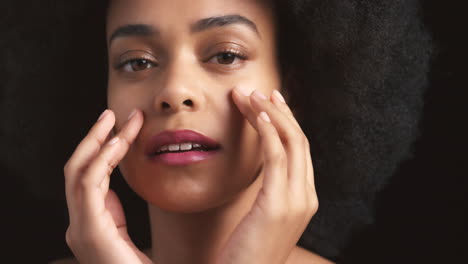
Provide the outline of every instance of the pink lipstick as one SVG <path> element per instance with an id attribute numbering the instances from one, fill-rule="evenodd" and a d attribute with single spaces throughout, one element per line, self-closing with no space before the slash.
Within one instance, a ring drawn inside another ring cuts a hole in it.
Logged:
<path id="1" fill-rule="evenodd" d="M 145 150 L 145 153 L 151 161 L 168 165 L 177 166 L 183 166 L 209 159 L 220 152 L 222 146 L 217 142 L 210 138 L 192 130 L 178 130 L 176 131 L 164 131 L 150 138 Z"/>

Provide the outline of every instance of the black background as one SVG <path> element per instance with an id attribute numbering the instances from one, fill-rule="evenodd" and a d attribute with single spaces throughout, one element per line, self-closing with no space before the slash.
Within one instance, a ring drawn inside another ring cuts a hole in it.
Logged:
<path id="1" fill-rule="evenodd" d="M 437 54 L 431 68 L 430 85 L 425 96 L 426 105 L 421 125 L 422 135 L 416 143 L 415 158 L 402 164 L 398 172 L 379 195 L 375 227 L 357 234 L 342 255 L 341 263 L 468 263 L 467 252 L 467 193 L 468 188 L 466 150 L 468 146 L 465 141 L 467 117 L 466 104 L 466 91 L 468 87 L 465 77 L 467 73 L 466 35 L 468 34 L 466 19 L 466 9 L 462 8 L 463 2 L 432 1 L 423 1 L 425 21 L 428 25 L 435 41 Z M 11 170 L 7 161 L 2 160 L 1 209 L 1 263 L 42 263 L 71 254 L 64 241 L 64 236 L 68 219 L 63 189 L 53 195 L 39 195 L 25 185 L 21 175 Z M 120 177 L 115 177 L 113 184 L 117 191 L 126 194 L 122 198 L 129 220 L 130 230 L 137 238 L 137 245 L 148 245 L 148 237 L 143 235 L 147 230 L 147 226 L 138 224 L 146 215 L 134 216 L 135 212 L 145 212 L 144 205 L 123 183 Z M 12 12 L 24 12 L 28 14 L 35 11 L 24 11 L 25 6 L 1 3 L 1 9 L 9 13 L 0 17 L 0 23 L 15 23 Z M 34 18 L 28 21 L 28 16 L 18 16 L 22 25 L 35 24 Z M 87 118 L 97 116 L 103 107 L 95 107 Z M 13 77 L 0 75 L 0 85 Z M 1 102 L 6 104 L 8 99 L 2 92 Z M 4 112 L 2 116 L 15 114 Z M 1 145 L 0 151 L 6 151 Z M 68 157 L 62 157 L 60 161 Z"/>

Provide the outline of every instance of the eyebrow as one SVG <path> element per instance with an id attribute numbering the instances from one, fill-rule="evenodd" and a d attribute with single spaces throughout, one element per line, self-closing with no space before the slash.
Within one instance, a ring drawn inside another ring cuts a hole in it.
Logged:
<path id="1" fill-rule="evenodd" d="M 190 25 L 190 32 L 195 33 L 207 30 L 214 27 L 220 27 L 235 24 L 242 24 L 248 26 L 260 39 L 261 37 L 255 23 L 243 16 L 236 14 L 232 15 L 229 15 L 212 17 L 201 19 Z M 112 34 L 109 40 L 109 44 L 115 39 L 120 37 L 139 36 L 151 36 L 160 34 L 159 30 L 150 25 L 146 24 L 128 24 L 120 27 L 115 30 Z"/>

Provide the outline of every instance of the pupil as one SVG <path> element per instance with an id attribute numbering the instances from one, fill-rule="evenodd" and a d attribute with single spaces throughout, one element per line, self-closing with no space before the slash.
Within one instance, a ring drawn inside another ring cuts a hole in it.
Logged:
<path id="1" fill-rule="evenodd" d="M 133 70 L 139 70 L 147 68 L 146 66 L 147 64 L 147 60 L 135 60 L 134 62 L 133 60 L 132 66 Z"/>
<path id="2" fill-rule="evenodd" d="M 221 57 L 220 61 L 218 58 L 218 62 L 222 63 L 223 64 L 228 64 L 232 63 L 235 57 L 233 54 L 229 53 L 224 53 L 220 55 Z"/>

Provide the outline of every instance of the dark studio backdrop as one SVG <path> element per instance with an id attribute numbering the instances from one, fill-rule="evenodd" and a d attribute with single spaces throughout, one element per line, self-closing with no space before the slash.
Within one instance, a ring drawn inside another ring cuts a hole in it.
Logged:
<path id="1" fill-rule="evenodd" d="M 0 263 L 45 263 L 50 260 L 72 255 L 64 240 L 68 217 L 64 195 L 62 168 L 74 149 L 105 107 L 105 54 L 99 54 L 103 47 L 96 48 L 97 42 L 88 40 L 104 35 L 103 21 L 86 18 L 98 16 L 98 8 L 94 9 L 81 2 L 69 6 L 66 1 L 1 1 L 0 8 L 0 121 L 1 216 L 0 234 L 2 242 L 0 249 Z M 421 135 L 414 144 L 414 157 L 404 162 L 378 195 L 373 223 L 352 233 L 336 261 L 343 263 L 467 263 L 467 194 L 468 187 L 466 158 L 465 125 L 467 121 L 466 101 L 467 43 L 465 39 L 467 25 L 462 1 L 432 1 L 423 1 L 424 20 L 431 33 L 436 48 L 429 75 L 429 85 L 424 96 L 424 112 L 420 123 Z M 111 186 L 120 196 L 126 213 L 131 235 L 138 246 L 146 247 L 149 243 L 146 206 L 127 186 L 119 175 L 114 175 Z"/>

